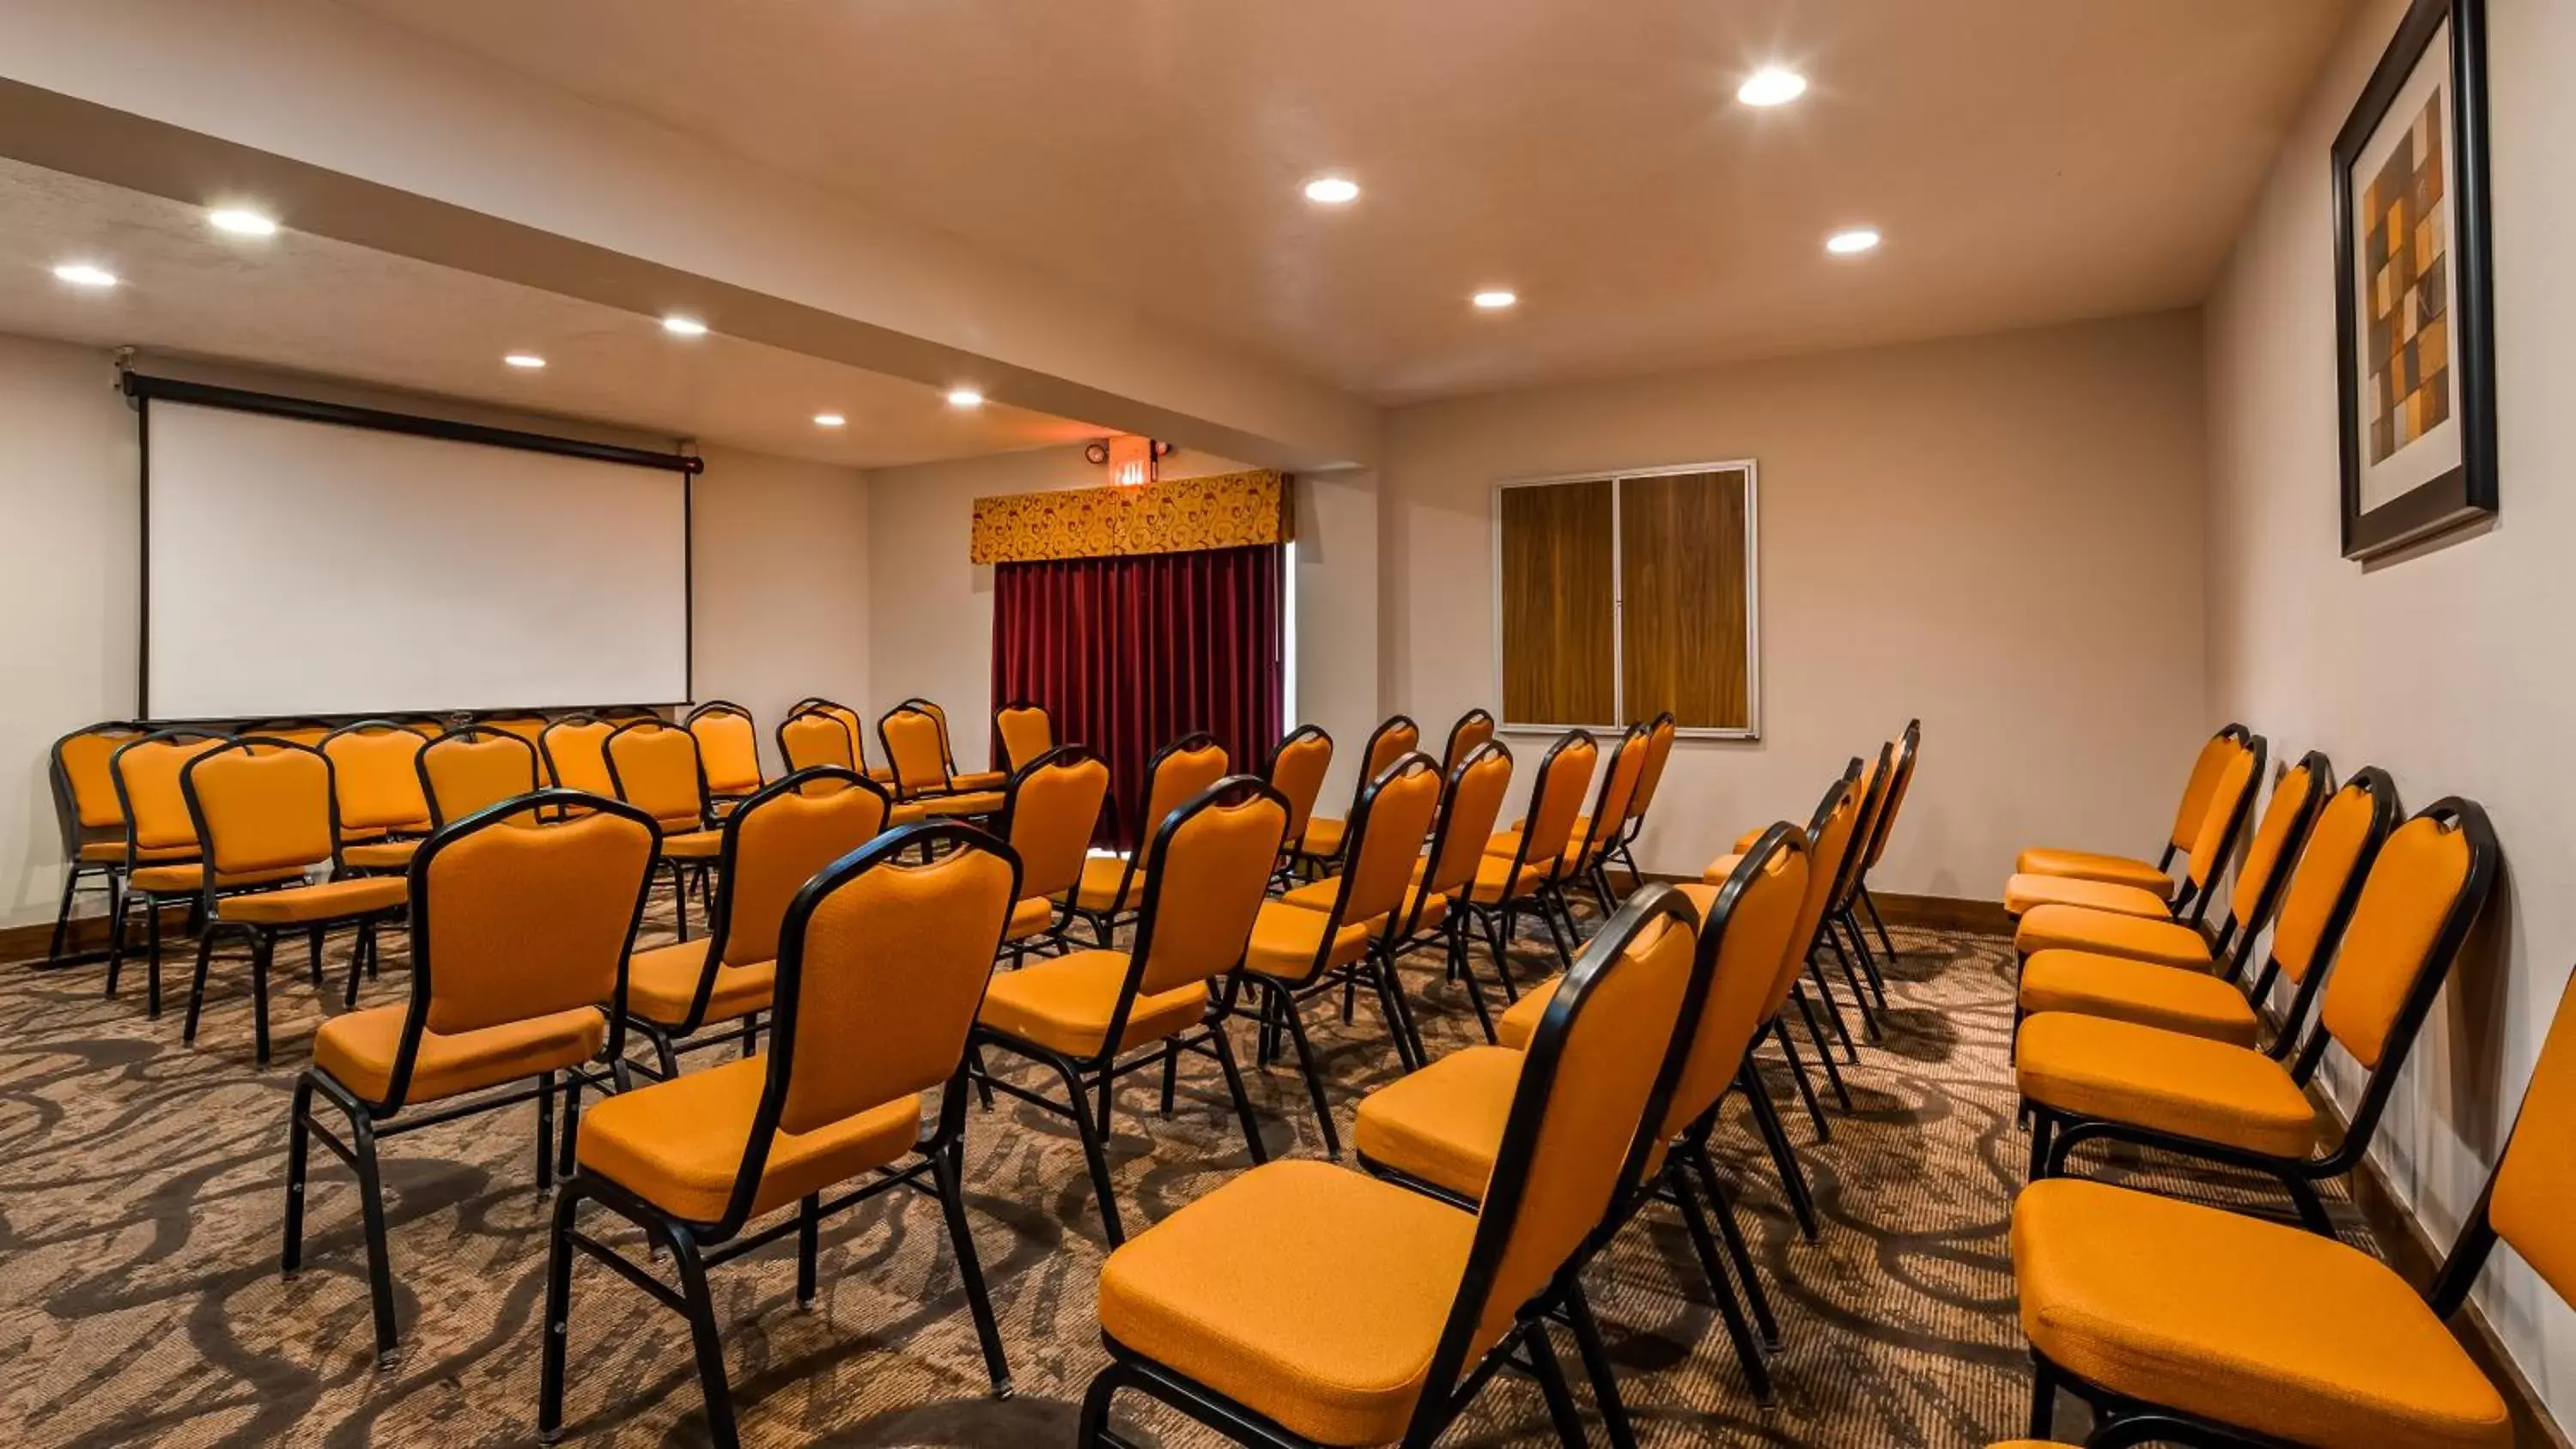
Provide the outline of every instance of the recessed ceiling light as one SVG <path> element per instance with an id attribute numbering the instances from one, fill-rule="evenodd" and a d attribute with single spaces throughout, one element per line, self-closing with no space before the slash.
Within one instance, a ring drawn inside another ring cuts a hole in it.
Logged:
<path id="1" fill-rule="evenodd" d="M 1809 86 L 1807 80 L 1796 72 L 1781 67 L 1766 67 L 1746 79 L 1737 90 L 1738 101 L 1749 106 L 1768 107 L 1785 104 L 1799 98 Z"/>
<path id="2" fill-rule="evenodd" d="M 1865 228 L 1857 228 L 1839 232 L 1829 237 L 1825 243 L 1826 249 L 1831 253 L 1839 255 L 1852 255 L 1867 252 L 1877 247 L 1881 241 L 1881 236 L 1876 230 Z"/>
<path id="3" fill-rule="evenodd" d="M 971 388 L 959 387 L 950 390 L 946 395 L 946 401 L 952 408 L 971 409 L 980 407 L 986 400 L 981 393 Z"/>
<path id="4" fill-rule="evenodd" d="M 1332 206 L 1346 205 L 1356 200 L 1361 191 L 1356 182 L 1341 176 L 1320 176 L 1306 182 L 1302 191 L 1308 200 L 1318 204 Z"/>
<path id="5" fill-rule="evenodd" d="M 1518 300 L 1516 293 L 1509 290 L 1494 289 L 1476 292 L 1471 299 L 1473 306 L 1483 310 L 1504 310 L 1515 306 Z"/>
<path id="6" fill-rule="evenodd" d="M 825 428 L 839 428 L 845 425 L 846 419 L 842 414 L 826 412 L 815 415 L 813 421 L 817 426 Z"/>
<path id="7" fill-rule="evenodd" d="M 709 327 L 703 322 L 687 316 L 664 316 L 661 324 L 666 332 L 676 335 L 688 337 L 704 336 L 707 332 Z"/>
<path id="8" fill-rule="evenodd" d="M 278 225 L 273 219 L 254 211 L 238 208 L 219 208 L 209 211 L 208 220 L 217 229 L 236 234 L 251 236 L 270 236 L 278 230 Z"/>
<path id="9" fill-rule="evenodd" d="M 52 272 L 59 280 L 77 286 L 102 289 L 116 286 L 119 280 L 114 274 L 94 265 L 85 263 L 67 263 L 55 267 Z"/>
<path id="10" fill-rule="evenodd" d="M 513 368 L 525 370 L 539 370 L 546 366 L 546 360 L 541 356 L 529 353 L 511 353 L 504 356 L 504 363 Z"/>

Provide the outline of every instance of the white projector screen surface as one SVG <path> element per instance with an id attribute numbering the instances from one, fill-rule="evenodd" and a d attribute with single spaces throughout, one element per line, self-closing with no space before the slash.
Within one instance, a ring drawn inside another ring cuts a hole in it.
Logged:
<path id="1" fill-rule="evenodd" d="M 687 477 L 675 471 L 158 400 L 148 403 L 144 708 L 156 719 L 207 719 L 667 703 L 689 699 Z"/>

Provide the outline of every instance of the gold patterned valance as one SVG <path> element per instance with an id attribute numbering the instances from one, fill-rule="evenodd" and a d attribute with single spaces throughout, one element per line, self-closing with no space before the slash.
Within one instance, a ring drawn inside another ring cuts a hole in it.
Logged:
<path id="1" fill-rule="evenodd" d="M 1289 477 L 1275 471 L 1254 471 L 1173 480 L 1149 484 L 985 497 L 974 499 L 969 561 L 979 564 L 1164 553 L 1282 543 L 1294 537 Z"/>

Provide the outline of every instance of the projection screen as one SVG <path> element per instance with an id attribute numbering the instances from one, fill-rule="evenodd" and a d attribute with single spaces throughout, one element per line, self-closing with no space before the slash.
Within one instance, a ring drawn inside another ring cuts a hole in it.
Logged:
<path id="1" fill-rule="evenodd" d="M 150 718 L 220 720 L 685 702 L 689 699 L 688 475 L 681 471 L 170 400 L 145 394 L 143 708 Z"/>

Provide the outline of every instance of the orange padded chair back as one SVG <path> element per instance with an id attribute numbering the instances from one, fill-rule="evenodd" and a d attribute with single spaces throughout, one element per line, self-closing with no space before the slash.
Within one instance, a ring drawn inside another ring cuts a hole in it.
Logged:
<path id="1" fill-rule="evenodd" d="M 2344 784 L 2316 815 L 2273 921 L 2270 955 L 2293 984 L 2306 982 L 2311 970 L 2330 955 L 2352 910 L 2369 867 L 2396 816 L 2394 783 L 2384 771 L 2368 766 Z"/>
<path id="2" fill-rule="evenodd" d="M 2576 1007 L 2564 996 L 2524 1096 L 2522 1107 L 2489 1190 L 2486 1218 L 2488 1223 L 2563 1300 L 2576 1301 L 2576 1217 L 2568 1208 L 2576 1199 Z M 2459 1291 L 2464 1294 L 2483 1252 L 2466 1262 Z"/>
<path id="3" fill-rule="evenodd" d="M 2266 745 L 2258 735 L 2238 747 L 2219 769 L 2206 814 L 2189 850 L 2187 877 L 2203 897 L 2233 850 L 2241 826 L 2248 813 L 2264 767 Z"/>
<path id="4" fill-rule="evenodd" d="M 130 740 L 116 749 L 109 758 L 110 776 L 128 825 L 129 847 L 138 854 L 196 848 L 198 832 L 181 785 L 181 772 L 191 760 L 223 744 L 225 736 L 182 728 L 159 731 Z"/>
<path id="5" fill-rule="evenodd" d="M 1522 860 L 1530 866 L 1541 866 L 1565 856 L 1570 846 L 1573 824 L 1578 815 L 1598 757 L 1598 747 L 1589 734 L 1576 729 L 1562 738 L 1542 763 L 1525 827 Z"/>
<path id="6" fill-rule="evenodd" d="M 1649 721 L 1644 764 L 1624 818 L 1630 822 L 1642 821 L 1651 805 L 1670 757 L 1677 733 L 1674 717 L 1668 710 Z"/>
<path id="7" fill-rule="evenodd" d="M 988 835 L 959 824 L 910 826 L 818 874 L 796 898 L 784 926 L 774 994 L 776 1027 L 767 1080 L 734 1200 L 740 1207 L 761 1179 L 772 1131 L 810 1135 L 956 1078 L 1020 879 L 1010 849 Z M 905 865 L 896 857 L 910 844 L 944 839 L 958 846 L 930 864 Z M 751 1213 L 781 1205 L 752 1203 Z"/>
<path id="8" fill-rule="evenodd" d="M 691 731 L 655 718 L 640 718 L 618 726 L 608 737 L 603 751 L 615 795 L 649 814 L 666 834 L 694 832 L 704 827 L 706 800 L 696 737 Z"/>
<path id="9" fill-rule="evenodd" d="M 2219 785 L 2221 775 L 2240 750 L 2248 734 L 2244 726 L 2230 723 L 2203 745 L 2187 778 L 2186 785 L 2168 840 L 2175 850 L 2188 852 L 2197 840 Z"/>
<path id="10" fill-rule="evenodd" d="M 995 727 L 1006 769 L 1016 772 L 1026 768 L 1056 746 L 1051 716 L 1043 706 L 1026 702 L 1015 702 L 1004 706 L 995 714 Z"/>
<path id="11" fill-rule="evenodd" d="M 1645 726 L 1632 726 L 1616 743 L 1586 830 L 1586 837 L 1579 844 L 1574 863 L 1560 874 L 1589 867 L 1619 835 L 1628 819 L 1630 808 L 1646 767 L 1651 737 Z"/>
<path id="12" fill-rule="evenodd" d="M 938 716 L 917 705 L 900 705 L 881 719 L 878 726 L 880 741 L 890 766 L 899 796 L 944 790 L 950 781 L 944 750 L 944 733 Z"/>
<path id="13" fill-rule="evenodd" d="M 1464 890 L 1476 876 L 1508 791 L 1514 763 L 1506 745 L 1490 740 L 1470 752 L 1463 763 L 1451 771 L 1439 831 L 1424 878 L 1426 893 L 1449 893 Z"/>
<path id="14" fill-rule="evenodd" d="M 1287 736 L 1272 754 L 1268 781 L 1289 804 L 1290 816 L 1287 837 L 1292 847 L 1303 840 L 1333 755 L 1333 740 L 1321 727 L 1305 724 Z"/>
<path id="15" fill-rule="evenodd" d="M 749 712 L 727 701 L 712 701 L 689 713 L 684 725 L 696 741 L 709 795 L 724 798 L 742 797 L 757 792 L 763 785 L 756 727 Z"/>
<path id="16" fill-rule="evenodd" d="M 1481 708 L 1471 708 L 1455 722 L 1448 736 L 1443 758 L 1443 774 L 1454 776 L 1458 768 L 1483 745 L 1493 740 L 1495 735 L 1495 721 L 1492 715 Z"/>
<path id="17" fill-rule="evenodd" d="M 1140 853 L 1149 846 L 1170 814 L 1212 787 L 1227 776 L 1230 761 L 1224 749 L 1205 733 L 1191 733 L 1157 753 L 1150 767 L 1146 807 L 1136 845 Z"/>
<path id="18" fill-rule="evenodd" d="M 210 869 L 209 881 L 221 876 L 306 868 L 335 861 L 333 769 L 328 757 L 312 746 L 263 736 L 244 736 L 221 744 L 188 760 L 181 773 L 181 786 L 198 833 L 202 858 Z"/>
<path id="19" fill-rule="evenodd" d="M 51 771 L 59 805 L 73 835 L 121 830 L 125 822 L 109 762 L 119 747 L 145 735 L 138 726 L 103 722 L 61 737 L 51 749 Z"/>
<path id="20" fill-rule="evenodd" d="M 1899 740 L 1891 783 L 1870 835 L 1859 869 L 1863 877 L 1876 865 L 1884 851 L 1895 821 L 1908 792 L 1919 752 L 1920 721 L 1911 720 Z"/>
<path id="21" fill-rule="evenodd" d="M 1147 883 L 1130 975 L 1140 995 L 1159 994 L 1233 970 L 1241 962 L 1285 836 L 1288 808 L 1275 791 L 1249 776 L 1224 777 L 1168 815 L 1146 845 Z"/>
<path id="22" fill-rule="evenodd" d="M 539 788 L 538 749 L 520 735 L 491 726 L 477 725 L 450 732 L 421 747 L 415 762 L 434 825 L 460 819 L 502 802 L 530 794 Z"/>
<path id="23" fill-rule="evenodd" d="M 2236 877 L 2229 903 L 2229 917 L 2239 931 L 2258 931 L 2276 902 L 2301 845 L 2321 805 L 2335 789 L 2329 761 L 2321 752 L 2310 752 L 2277 781 Z"/>
<path id="24" fill-rule="evenodd" d="M 1711 1110 L 1737 1076 L 1746 1051 L 1771 1018 L 1770 996 L 1780 963 L 1807 898 L 1809 878 L 1808 843 L 1798 828 L 1783 823 L 1773 826 L 1742 859 L 1721 888 L 1700 933 L 1699 951 L 1715 953 L 1708 993 L 1683 1070 L 1663 1119 L 1663 1136 L 1672 1137 Z"/>
<path id="25" fill-rule="evenodd" d="M 1808 881 L 1805 897 L 1771 987 L 1770 1012 L 1775 1013 L 1788 1001 L 1832 901 L 1837 877 L 1852 845 L 1863 804 L 1860 761 L 1855 757 L 1822 799 L 1809 827 Z"/>
<path id="26" fill-rule="evenodd" d="M 346 832 L 377 831 L 418 832 L 431 828 L 430 807 L 419 776 L 418 759 L 429 738 L 420 728 L 379 720 L 353 723 L 328 735 L 319 747 L 332 763 L 340 828 Z"/>
<path id="27" fill-rule="evenodd" d="M 883 788 L 850 771 L 822 766 L 770 784 L 728 815 L 724 827 L 723 862 L 708 931 L 711 957 L 723 965 L 742 966 L 773 960 L 778 955 L 781 924 L 797 892 L 823 868 L 869 843 L 884 831 L 889 805 Z"/>
<path id="28" fill-rule="evenodd" d="M 781 756 L 791 772 L 826 767 L 856 772 L 860 766 L 855 733 L 842 715 L 826 708 L 808 707 L 791 713 L 778 727 L 777 734 Z"/>
<path id="29" fill-rule="evenodd" d="M 555 787 L 612 796 L 616 790 L 606 759 L 605 744 L 617 726 L 609 721 L 578 714 L 557 720 L 545 728 L 538 739 L 549 783 Z"/>
<path id="30" fill-rule="evenodd" d="M 1419 726 L 1407 716 L 1395 715 L 1384 721 L 1372 732 L 1366 745 L 1361 788 L 1377 779 L 1400 758 L 1415 751 L 1420 741 Z"/>
<path id="31" fill-rule="evenodd" d="M 1081 745 L 1068 745 L 1043 751 L 1012 778 L 1004 811 L 1004 832 L 1021 865 L 1021 898 L 1051 897 L 1076 888 L 1110 787 L 1108 765 Z"/>
<path id="32" fill-rule="evenodd" d="M 1353 815 L 1351 843 L 1345 849 L 1344 886 L 1334 920 L 1344 924 L 1368 922 L 1393 915 L 1405 905 L 1423 840 L 1429 835 L 1442 797 L 1443 779 L 1434 760 L 1418 753 L 1402 757 L 1371 784 Z"/>
<path id="33" fill-rule="evenodd" d="M 2326 979 L 2320 1010 L 2322 1028 L 2366 1069 L 2377 1069 L 2393 1045 L 2409 1037 L 2456 955 L 2491 886 L 2498 849 L 2482 808 L 2453 798 L 2426 808 L 2389 836 L 2374 859 Z"/>
<path id="34" fill-rule="evenodd" d="M 415 1014 L 429 1031 L 451 1035 L 588 1007 L 621 1007 L 626 963 L 659 847 L 658 827 L 636 808 L 601 797 L 549 790 L 487 809 L 444 826 L 424 843 L 410 865 Z M 569 819 L 548 819 L 550 811 L 578 809 Z"/>

